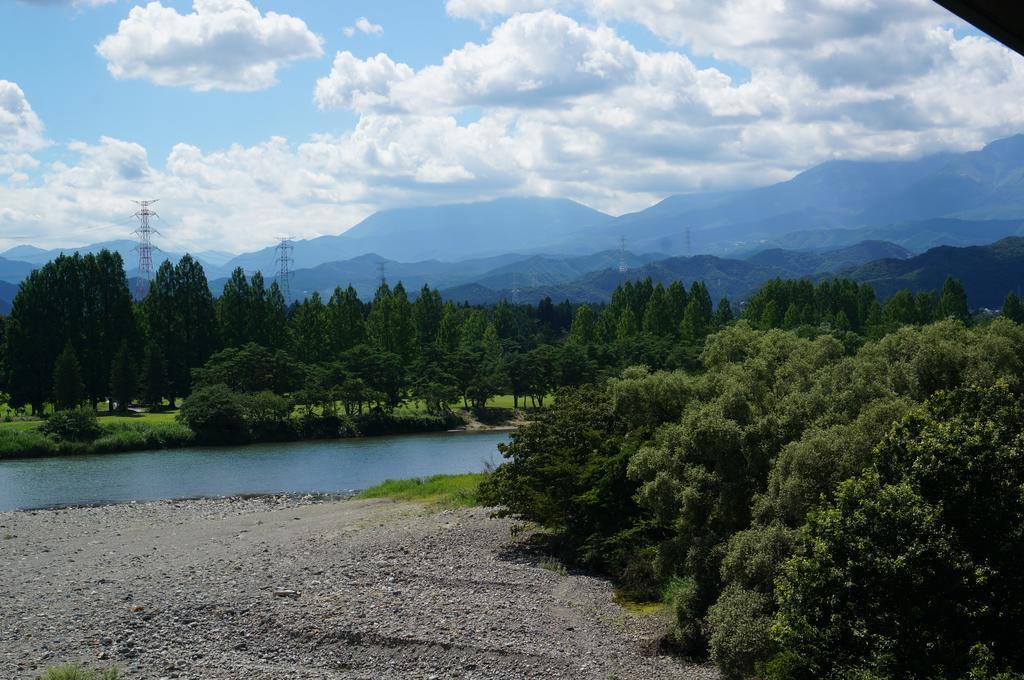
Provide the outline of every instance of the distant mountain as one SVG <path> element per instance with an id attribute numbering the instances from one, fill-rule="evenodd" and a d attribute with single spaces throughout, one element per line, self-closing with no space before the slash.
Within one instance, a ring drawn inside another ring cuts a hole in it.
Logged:
<path id="1" fill-rule="evenodd" d="M 942 153 L 910 161 L 830 161 L 804 171 L 788 181 L 752 190 L 673 196 L 645 210 L 620 217 L 574 234 L 556 246 L 566 252 L 584 252 L 590 245 L 623 235 L 633 251 L 655 250 L 677 254 L 688 252 L 723 254 L 774 246 L 792 247 L 796 244 L 777 241 L 786 234 L 841 229 L 856 229 L 943 218 L 971 221 L 1024 219 L 1024 134 L 990 143 L 981 150 L 964 153 Z M 907 246 L 887 236 L 861 233 L 846 243 L 872 239 L 888 240 Z"/>
<path id="2" fill-rule="evenodd" d="M 998 308 L 1009 290 L 1024 292 L 1024 237 L 1010 237 L 986 246 L 957 247 L 941 246 L 916 256 L 878 259 L 856 266 L 818 272 L 813 279 L 845 277 L 871 284 L 881 299 L 886 299 L 898 290 L 929 291 L 940 289 L 948 275 L 963 281 L 972 308 Z M 726 295 L 734 304 L 740 303 L 767 280 L 774 278 L 798 278 L 791 268 L 803 264 L 808 253 L 770 252 L 768 257 L 742 260 L 706 255 L 691 257 L 675 257 L 652 262 L 623 274 L 616 269 L 606 269 L 588 274 L 569 282 L 520 290 L 518 296 L 521 301 L 535 302 L 545 296 L 557 300 L 569 299 L 575 302 L 607 302 L 616 286 L 626 281 L 650 277 L 656 283 L 704 281 L 714 300 Z M 478 304 L 490 304 L 511 296 L 509 290 L 494 290 L 477 283 L 441 291 L 444 298 Z M 886 247 L 868 243 L 858 250 L 862 253 Z M 820 254 L 826 258 L 845 256 L 843 250 Z"/>
<path id="3" fill-rule="evenodd" d="M 748 262 L 783 269 L 798 277 L 823 272 L 830 272 L 884 258 L 905 259 L 913 254 L 901 246 L 884 241 L 863 241 L 863 242 L 842 248 L 823 252 L 786 250 L 780 248 L 765 250 L 746 258 Z"/>
<path id="4" fill-rule="evenodd" d="M 941 246 L 909 259 L 883 259 L 840 271 L 836 274 L 871 284 L 880 297 L 887 297 L 899 290 L 928 291 L 940 289 L 948 275 L 962 280 L 971 308 L 1000 308 L 1007 291 L 1021 292 L 1024 287 L 1024 237 L 1009 237 L 987 246 L 974 246 L 962 248 Z"/>
<path id="5" fill-rule="evenodd" d="M 765 281 L 776 277 L 791 278 L 793 274 L 777 267 L 765 266 L 743 260 L 723 258 L 708 255 L 690 257 L 674 257 L 656 261 L 622 272 L 615 267 L 592 272 L 568 282 L 521 289 L 517 296 L 521 301 L 534 302 L 548 296 L 555 300 L 569 299 L 575 302 L 607 302 L 616 287 L 628 280 L 650 278 L 656 283 L 668 284 L 676 280 L 681 280 L 688 284 L 696 280 L 703 280 L 716 301 L 725 295 L 735 302 L 740 301 Z M 512 299 L 511 290 L 494 290 L 475 283 L 470 286 L 461 286 L 441 291 L 442 298 L 479 304 L 493 304 L 503 298 Z"/>
<path id="6" fill-rule="evenodd" d="M 612 219 L 607 215 L 568 199 L 535 198 L 504 198 L 484 202 L 389 210 L 377 212 L 342 234 L 295 241 L 293 254 L 296 268 L 305 269 L 329 262 L 347 260 L 370 252 L 394 261 L 414 262 L 434 259 L 449 262 L 493 256 L 514 252 L 536 252 L 538 248 L 564 239 L 593 225 Z M 227 264 L 232 268 L 240 266 L 247 271 L 274 269 L 275 248 L 269 247 L 262 250 L 237 256 Z"/>
<path id="7" fill-rule="evenodd" d="M 12 306 L 12 302 L 19 289 L 19 285 L 5 281 L 0 281 L 0 315 L 6 316 L 10 313 Z"/>
<path id="8" fill-rule="evenodd" d="M 379 285 L 382 263 L 384 276 L 392 283 L 401 281 L 412 296 L 426 283 L 435 288 L 449 288 L 472 282 L 491 288 L 524 288 L 570 281 L 585 273 L 615 265 L 623 258 L 627 266 L 637 266 L 663 257 L 655 254 L 640 255 L 607 251 L 602 253 L 576 257 L 508 255 L 451 262 L 433 260 L 409 263 L 394 262 L 373 253 L 342 261 L 325 263 L 312 268 L 295 270 L 291 282 L 293 297 L 302 298 L 317 290 L 323 298 L 329 296 L 335 287 L 352 284 L 364 299 L 370 299 Z M 215 295 L 220 295 L 227 277 L 210 282 Z M 273 277 L 273 273 L 264 275 L 268 281 Z"/>
<path id="9" fill-rule="evenodd" d="M 852 229 L 812 230 L 788 233 L 764 244 L 789 249 L 815 249 L 833 248 L 869 240 L 879 240 L 894 243 L 914 253 L 920 253 L 932 248 L 944 245 L 960 246 L 985 245 L 1009 236 L 1024 236 L 1024 219 L 971 221 L 951 218 L 937 218 L 921 221 L 902 222 L 880 227 L 868 227 Z"/>
<path id="10" fill-rule="evenodd" d="M 9 282 L 15 284 L 19 283 L 37 266 L 21 261 L 8 259 L 5 257 L 0 257 L 0 281 Z"/>
<path id="11" fill-rule="evenodd" d="M 105 249 L 120 254 L 125 264 L 126 273 L 131 277 L 138 273 L 138 255 L 135 250 L 137 243 L 129 238 L 80 246 L 74 246 L 63 248 L 44 249 L 29 245 L 20 245 L 0 253 L 1 258 L 32 265 L 21 278 L 33 269 L 50 261 L 62 254 L 72 254 L 76 252 L 83 254 L 96 254 Z M 216 260 L 225 261 L 234 255 L 215 251 L 192 255 L 202 263 L 208 278 L 219 277 L 231 270 L 224 270 L 223 263 Z M 176 262 L 184 253 L 166 252 L 157 250 L 153 256 L 155 268 L 166 259 Z M 0 279 L 13 280 L 2 273 L 0 268 Z M 212 252 L 213 258 L 205 257 Z"/>

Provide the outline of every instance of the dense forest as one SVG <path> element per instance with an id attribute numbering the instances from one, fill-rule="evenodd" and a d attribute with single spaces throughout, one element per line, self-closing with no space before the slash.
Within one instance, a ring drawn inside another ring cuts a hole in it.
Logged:
<path id="1" fill-rule="evenodd" d="M 287 306 L 277 285 L 237 269 L 217 300 L 211 294 L 202 267 L 190 257 L 161 265 L 144 300 L 133 304 L 118 254 L 59 256 L 25 280 L 3 325 L 3 377 L 10 402 L 42 414 L 52 405 L 45 432 L 73 429 L 72 415 L 105 401 L 122 410 L 135 401 L 157 409 L 184 399 L 179 418 L 197 437 L 223 441 L 296 436 L 327 437 L 392 430 L 381 420 L 412 401 L 443 425 L 454 404 L 480 409 L 493 395 L 512 394 L 516 407 L 531 407 L 533 423 L 515 433 L 503 452 L 507 459 L 481 488 L 486 503 L 549 528 L 553 548 L 570 561 L 609 573 L 633 599 L 664 599 L 675 613 L 669 643 L 684 654 L 711 656 L 729 678 L 1009 678 L 1024 667 L 1016 635 L 1024 624 L 1024 578 L 1019 575 L 1024 522 L 1024 468 L 1019 464 L 1024 407 L 1024 304 L 1011 292 L 998 316 L 972 316 L 962 284 L 951 278 L 934 294 L 899 292 L 882 302 L 869 286 L 851 281 L 772 280 L 745 301 L 713 303 L 703 283 L 654 285 L 649 279 L 622 284 L 607 305 L 538 304 L 458 305 L 425 285 L 413 298 L 400 284 L 381 283 L 372 301 L 362 302 L 351 287 Z"/>

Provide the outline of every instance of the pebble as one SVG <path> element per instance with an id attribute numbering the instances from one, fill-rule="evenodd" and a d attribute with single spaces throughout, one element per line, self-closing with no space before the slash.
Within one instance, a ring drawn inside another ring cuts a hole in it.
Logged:
<path id="1" fill-rule="evenodd" d="M 0 577 L 7 593 L 0 601 L 0 679 L 34 680 L 49 666 L 74 661 L 99 669 L 117 666 L 125 680 L 217 680 L 244 677 L 250 680 L 421 678 L 505 679 L 510 678 L 719 679 L 714 667 L 654 653 L 667 622 L 663 616 L 635 616 L 614 603 L 611 584 L 593 575 L 544 569 L 527 532 L 512 532 L 514 524 L 479 508 L 439 511 L 420 504 L 377 500 L 350 500 L 308 495 L 193 500 L 0 513 L 0 524 L 18 537 L 3 542 Z"/>

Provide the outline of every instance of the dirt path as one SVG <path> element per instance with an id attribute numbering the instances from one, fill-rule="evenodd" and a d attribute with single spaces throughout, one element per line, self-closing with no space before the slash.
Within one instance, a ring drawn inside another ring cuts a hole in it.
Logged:
<path id="1" fill-rule="evenodd" d="M 599 579 L 544 569 L 511 538 L 508 521 L 490 519 L 482 509 L 438 512 L 417 504 L 384 500 L 316 502 L 312 499 L 264 498 L 150 503 L 0 514 L 0 678 L 36 678 L 44 667 L 77 659 L 99 668 L 117 664 L 128 680 L 166 678 L 520 678 L 714 678 L 712 669 L 648 654 L 660 625 L 659 620 L 631 615 L 613 602 L 610 585 Z M 275 594 L 275 589 L 295 590 L 297 596 Z"/>

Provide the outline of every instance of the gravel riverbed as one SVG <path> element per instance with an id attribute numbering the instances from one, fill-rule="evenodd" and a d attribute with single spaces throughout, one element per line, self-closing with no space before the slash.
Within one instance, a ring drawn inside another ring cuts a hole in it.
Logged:
<path id="1" fill-rule="evenodd" d="M 116 665 L 126 680 L 173 678 L 205 679 L 380 678 L 718 678 L 713 669 L 655 653 L 664 621 L 659 615 L 632 614 L 615 603 L 609 582 L 548 567 L 510 531 L 514 522 L 490 518 L 484 509 L 437 510 L 421 504 L 380 500 L 327 500 L 309 497 L 265 497 L 160 502 L 0 513 L 0 679 L 35 679 L 48 666 L 76 660 L 98 669 Z"/>

